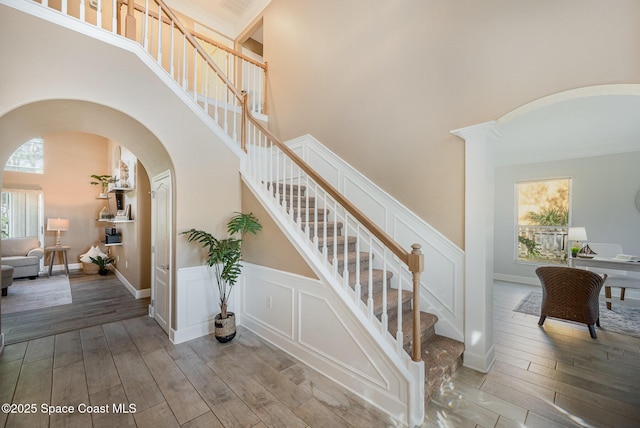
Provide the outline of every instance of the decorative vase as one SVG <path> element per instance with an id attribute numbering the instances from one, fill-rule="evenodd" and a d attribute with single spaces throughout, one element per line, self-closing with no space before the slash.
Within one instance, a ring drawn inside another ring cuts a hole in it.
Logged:
<path id="1" fill-rule="evenodd" d="M 236 327 L 235 316 L 233 312 L 228 312 L 226 320 L 221 318 L 221 314 L 217 314 L 214 319 L 215 332 L 214 333 L 217 340 L 221 343 L 225 343 L 231 341 L 235 337 L 236 333 Z"/>

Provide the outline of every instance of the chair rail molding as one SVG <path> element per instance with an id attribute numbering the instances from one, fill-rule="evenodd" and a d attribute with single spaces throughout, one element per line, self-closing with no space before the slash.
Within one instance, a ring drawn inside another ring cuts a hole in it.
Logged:
<path id="1" fill-rule="evenodd" d="M 494 257 L 493 253 L 494 239 L 494 198 L 495 188 L 494 149 L 495 141 L 500 135 L 499 123 L 491 121 L 451 131 L 452 134 L 465 140 L 465 279 L 464 340 L 465 344 L 464 365 L 482 372 L 488 372 L 495 360 L 493 341 L 493 293 Z"/>

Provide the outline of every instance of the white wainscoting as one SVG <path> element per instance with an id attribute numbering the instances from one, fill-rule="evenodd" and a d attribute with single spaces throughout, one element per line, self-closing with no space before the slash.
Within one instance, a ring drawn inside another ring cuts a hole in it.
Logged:
<path id="1" fill-rule="evenodd" d="M 421 310 L 436 314 L 440 320 L 436 325 L 436 333 L 460 340 L 464 340 L 464 253 L 461 249 L 391 196 L 311 136 L 306 135 L 290 141 L 286 144 L 315 169 L 319 174 L 343 194 L 380 227 L 409 251 L 413 243 L 421 244 L 425 259 L 425 271 L 422 276 Z"/>
<path id="2" fill-rule="evenodd" d="M 303 362 L 361 397 L 400 421 L 406 423 L 408 410 L 408 373 L 404 373 L 391 363 L 375 341 L 350 310 L 344 309 L 344 304 L 332 291 L 330 287 L 317 280 L 244 262 L 244 268 L 241 280 L 241 288 L 235 296 L 240 302 L 241 324 Z"/>
<path id="3" fill-rule="evenodd" d="M 177 276 L 176 299 L 176 328 L 171 330 L 171 340 L 176 344 L 214 333 L 214 316 L 220 312 L 219 301 L 219 295 L 213 271 L 204 265 L 178 269 Z M 236 322 L 240 325 L 240 316 L 235 309 L 234 301 L 237 299 L 235 286 L 228 306 L 228 310 L 236 313 Z"/>

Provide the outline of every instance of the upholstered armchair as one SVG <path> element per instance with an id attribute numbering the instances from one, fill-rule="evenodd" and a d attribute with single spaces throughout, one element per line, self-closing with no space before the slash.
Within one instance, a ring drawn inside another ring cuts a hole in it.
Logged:
<path id="1" fill-rule="evenodd" d="M 536 268 L 536 274 L 541 281 L 542 289 L 542 297 L 540 318 L 538 324 L 542 326 L 547 316 L 587 324 L 591 337 L 597 339 L 594 324 L 600 327 L 599 316 L 599 294 L 607 278 L 606 274 L 602 276 L 586 270 L 566 267 L 546 266 Z"/>

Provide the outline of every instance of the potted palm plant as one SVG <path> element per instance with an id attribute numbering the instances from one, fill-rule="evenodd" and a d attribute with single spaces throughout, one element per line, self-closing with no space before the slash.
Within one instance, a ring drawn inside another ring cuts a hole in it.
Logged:
<path id="1" fill-rule="evenodd" d="M 210 268 L 214 269 L 219 295 L 220 312 L 214 319 L 216 339 L 223 343 L 230 341 L 235 337 L 236 332 L 235 313 L 227 311 L 230 294 L 240 275 L 242 267 L 240 263 L 242 258 L 242 242 L 244 234 L 248 232 L 255 234 L 262 228 L 258 220 L 253 214 L 236 213 L 227 224 L 228 238 L 218 239 L 208 232 L 201 230 L 192 229 L 181 233 L 187 235 L 188 242 L 194 242 L 200 244 L 207 252 L 207 258 L 205 264 Z"/>

